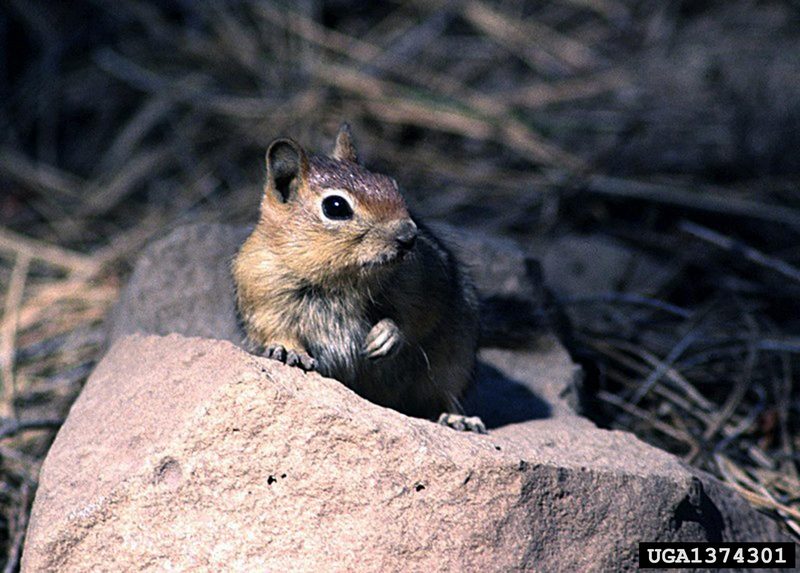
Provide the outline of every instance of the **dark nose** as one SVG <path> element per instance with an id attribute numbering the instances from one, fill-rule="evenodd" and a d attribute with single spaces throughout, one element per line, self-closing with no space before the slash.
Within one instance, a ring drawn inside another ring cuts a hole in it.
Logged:
<path id="1" fill-rule="evenodd" d="M 403 250 L 410 250 L 414 246 L 418 233 L 418 229 L 415 223 L 411 220 L 407 220 L 400 224 L 396 232 L 395 237 L 399 247 Z"/>

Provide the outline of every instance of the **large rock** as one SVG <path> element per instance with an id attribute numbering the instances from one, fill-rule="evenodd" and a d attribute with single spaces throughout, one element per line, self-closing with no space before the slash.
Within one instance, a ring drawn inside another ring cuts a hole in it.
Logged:
<path id="1" fill-rule="evenodd" d="M 562 416 L 500 427 L 488 435 L 463 434 L 368 403 L 336 381 L 250 355 L 228 342 L 171 335 L 167 337 L 134 335 L 119 340 L 94 372 L 58 435 L 42 469 L 22 564 L 23 571 L 159 571 L 164 570 L 307 571 L 330 570 L 507 571 L 511 570 L 608 571 L 636 568 L 637 543 L 644 540 L 781 540 L 777 527 L 707 476 L 697 477 L 670 455 L 643 444 L 630 434 L 597 429 Z"/>

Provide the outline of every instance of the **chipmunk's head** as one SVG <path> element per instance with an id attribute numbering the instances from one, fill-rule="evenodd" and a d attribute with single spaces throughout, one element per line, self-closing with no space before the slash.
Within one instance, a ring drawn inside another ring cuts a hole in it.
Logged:
<path id="1" fill-rule="evenodd" d="M 308 155 L 298 144 L 289 139 L 277 139 L 269 147 L 266 155 L 267 179 L 261 209 L 261 230 L 266 234 L 269 247 L 294 273 L 314 283 L 378 276 L 412 253 L 417 235 L 417 227 L 411 218 L 397 184 L 392 178 L 371 172 L 360 165 L 348 126 L 344 123 L 339 131 L 333 153 L 329 156 Z"/>

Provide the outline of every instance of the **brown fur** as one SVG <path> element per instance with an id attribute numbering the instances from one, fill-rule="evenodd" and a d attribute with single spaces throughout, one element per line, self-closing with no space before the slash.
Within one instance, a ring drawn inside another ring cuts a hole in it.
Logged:
<path id="1" fill-rule="evenodd" d="M 282 344 L 286 349 L 313 355 L 320 373 L 338 379 L 369 400 L 415 416 L 434 417 L 445 411 L 458 411 L 458 400 L 471 381 L 478 335 L 477 299 L 474 288 L 449 250 L 413 217 L 419 229 L 416 242 L 408 252 L 400 248 L 398 238 L 413 220 L 393 179 L 368 171 L 354 161 L 357 156 L 347 129 L 340 130 L 333 157 L 309 155 L 291 141 L 279 140 L 271 144 L 267 159 L 267 181 L 259 221 L 234 261 L 237 303 L 251 341 L 263 346 Z M 397 324 L 401 340 L 389 356 L 368 358 L 364 349 L 373 326 L 387 318 Z M 344 221 L 329 221 L 322 213 L 320 202 L 329 193 L 341 194 L 352 201 L 353 219 Z"/>

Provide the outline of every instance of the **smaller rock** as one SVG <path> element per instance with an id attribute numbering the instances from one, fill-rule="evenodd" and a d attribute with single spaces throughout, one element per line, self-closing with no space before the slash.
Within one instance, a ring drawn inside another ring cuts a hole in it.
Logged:
<path id="1" fill-rule="evenodd" d="M 181 333 L 185 335 L 227 340 L 240 345 L 244 344 L 245 335 L 238 321 L 234 295 L 235 289 L 230 269 L 233 258 L 250 230 L 245 227 L 201 223 L 180 227 L 164 237 L 149 244 L 136 261 L 132 275 L 109 319 L 109 345 L 126 335 L 135 333 L 158 334 Z"/>
<path id="2" fill-rule="evenodd" d="M 581 297 L 607 293 L 624 292 L 631 292 L 643 295 L 654 295 L 673 275 L 673 269 L 660 263 L 649 256 L 634 249 L 606 237 L 567 235 L 549 243 L 543 248 L 542 263 L 545 285 L 560 297 Z"/>
<path id="3" fill-rule="evenodd" d="M 527 256 L 513 240 L 472 232 L 466 232 L 444 224 L 437 223 L 431 226 L 437 234 L 451 246 L 458 257 L 468 269 L 480 294 L 481 302 L 481 330 L 480 345 L 486 347 L 523 348 L 535 345 L 538 337 L 558 326 L 557 315 L 553 312 L 550 297 L 544 288 L 541 269 L 537 261 Z"/>

